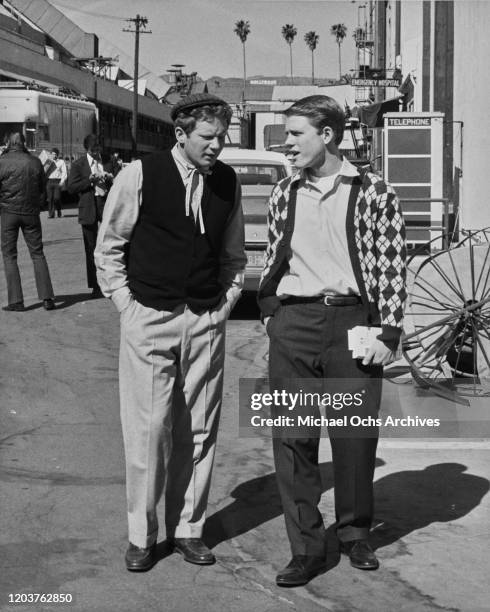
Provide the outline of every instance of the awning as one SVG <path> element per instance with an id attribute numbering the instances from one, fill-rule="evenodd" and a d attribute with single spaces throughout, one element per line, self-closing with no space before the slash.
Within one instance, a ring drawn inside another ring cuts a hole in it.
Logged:
<path id="1" fill-rule="evenodd" d="M 66 83 L 61 81 L 53 77 L 50 82 L 44 80 L 39 78 L 37 73 L 31 72 L 31 74 L 26 74 L 25 69 L 22 74 L 12 71 L 7 70 L 2 67 L 0 70 L 0 77 L 6 77 L 7 80 L 11 79 L 12 80 L 24 83 L 31 83 L 43 87 L 51 88 L 66 87 L 70 86 Z"/>
<path id="2" fill-rule="evenodd" d="M 383 127 L 383 117 L 386 112 L 399 112 L 400 97 L 391 99 L 378 103 L 358 107 L 357 111 L 357 115 L 361 123 L 362 123 L 372 128 L 379 127 Z"/>

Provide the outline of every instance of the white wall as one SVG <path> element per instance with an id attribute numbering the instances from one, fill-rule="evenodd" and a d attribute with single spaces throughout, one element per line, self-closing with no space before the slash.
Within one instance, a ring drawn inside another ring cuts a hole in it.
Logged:
<path id="1" fill-rule="evenodd" d="M 490 226 L 490 200 L 485 179 L 490 165 L 490 133 L 489 126 L 490 82 L 488 65 L 490 60 L 490 37 L 488 33 L 490 22 L 490 0 L 454 0 L 454 62 L 453 155 L 455 167 L 462 168 L 460 183 L 460 225 L 464 228 L 475 229 Z M 415 78 L 414 111 L 422 111 L 423 16 L 423 3 L 419 0 L 402 0 L 401 5 L 401 42 L 402 70 L 404 78 L 411 72 Z M 392 16 L 390 32 L 387 37 L 393 44 L 387 51 L 388 65 L 394 61 L 394 1 L 390 0 L 388 9 Z M 432 20 L 431 47 L 432 56 L 434 48 L 434 30 Z M 431 18 L 435 14 L 433 1 L 431 7 Z M 433 102 L 433 90 L 429 98 Z"/>
<path id="2" fill-rule="evenodd" d="M 404 80 L 411 73 L 415 82 L 414 93 L 414 112 L 422 112 L 422 75 L 423 53 L 423 2 L 417 0 L 401 2 L 400 8 L 401 12 L 401 31 L 400 36 L 401 40 L 400 51 L 402 58 L 402 71 Z M 395 28 L 395 20 L 392 18 L 392 28 Z M 394 57 L 389 59 L 394 66 Z M 395 35 L 393 34 L 391 39 L 395 41 Z M 390 51 L 394 56 L 394 47 Z"/>
<path id="3" fill-rule="evenodd" d="M 490 162 L 490 131 L 489 126 L 490 84 L 488 64 L 490 59 L 490 38 L 488 34 L 490 22 L 490 2 L 486 0 L 475 0 L 471 2 L 456 0 L 454 17 L 455 29 L 454 119 L 463 121 L 463 172 L 460 196 L 462 221 L 461 225 L 466 228 L 481 228 L 490 226 L 490 200 L 488 187 Z M 459 155 L 459 142 L 455 139 L 454 159 L 457 165 Z"/>

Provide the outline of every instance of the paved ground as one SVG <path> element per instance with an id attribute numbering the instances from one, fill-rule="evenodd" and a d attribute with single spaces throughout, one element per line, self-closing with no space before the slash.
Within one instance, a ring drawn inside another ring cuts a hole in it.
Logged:
<path id="1" fill-rule="evenodd" d="M 118 414 L 117 383 L 118 318 L 109 300 L 90 301 L 85 287 L 83 247 L 74 211 L 67 210 L 64 219 L 48 220 L 43 212 L 46 251 L 59 304 L 55 312 L 45 312 L 37 301 L 30 261 L 23 246 L 20 255 L 27 313 L 0 313 L 0 506 L 0 611 L 52 610 L 58 607 L 79 612 L 187 611 L 272 612 L 304 611 L 367 612 L 488 611 L 488 538 L 490 527 L 488 471 L 490 452 L 484 430 L 463 428 L 452 437 L 416 439 L 385 438 L 380 443 L 376 473 L 376 516 L 372 539 L 382 563 L 379 572 L 364 573 L 350 567 L 345 557 L 338 558 L 333 537 L 330 541 L 330 570 L 303 588 L 284 590 L 275 586 L 274 575 L 290 558 L 274 476 L 270 439 L 263 433 L 250 437 L 238 436 L 238 377 L 259 377 L 265 374 L 267 344 L 252 305 L 242 305 L 228 326 L 227 363 L 223 416 L 205 537 L 219 558 L 216 566 L 201 568 L 185 563 L 180 556 L 168 555 L 161 535 L 160 561 L 153 570 L 140 576 L 126 572 L 123 560 L 126 538 L 123 454 Z M 405 414 L 407 407 L 422 406 L 444 418 L 451 413 L 453 421 L 461 417 L 462 408 L 419 394 L 408 380 L 386 384 L 384 414 L 396 403 L 398 414 Z M 321 449 L 324 490 L 321 507 L 328 525 L 333 519 L 332 473 L 328 442 Z M 11 604 L 8 596 L 18 593 L 70 593 L 74 598 L 72 604 Z M 0 297 L 6 303 L 5 281 L 0 270 Z M 484 413 L 488 406 L 481 402 L 466 412 Z"/>

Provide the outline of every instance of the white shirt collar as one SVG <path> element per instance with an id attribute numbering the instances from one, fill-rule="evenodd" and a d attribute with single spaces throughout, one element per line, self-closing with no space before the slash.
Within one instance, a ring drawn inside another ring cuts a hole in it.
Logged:
<path id="1" fill-rule="evenodd" d="M 208 171 L 204 171 L 198 168 L 187 159 L 183 154 L 178 144 L 175 144 L 171 151 L 173 157 L 177 164 L 179 164 L 186 172 L 188 177 L 194 170 L 198 172 L 202 175 L 208 175 L 212 173 L 211 167 Z"/>
<path id="2" fill-rule="evenodd" d="M 193 196 L 192 191 L 193 174 L 197 174 L 198 178 L 197 197 L 197 206 L 195 214 L 196 222 L 199 223 L 201 234 L 205 234 L 205 230 L 201 202 L 204 185 L 204 177 L 202 172 L 200 171 L 183 156 L 177 143 L 171 150 L 172 156 L 178 167 L 180 173 L 184 181 L 186 190 L 185 199 L 185 208 L 186 216 L 190 216 L 191 202 Z"/>
<path id="3" fill-rule="evenodd" d="M 87 159 L 90 166 L 92 167 L 92 166 L 94 162 L 98 164 L 100 163 L 97 159 L 93 157 L 87 152 Z"/>
<path id="4" fill-rule="evenodd" d="M 335 174 L 339 176 L 350 177 L 354 177 L 359 176 L 358 169 L 344 157 L 342 159 L 342 164 L 338 172 Z M 307 169 L 300 169 L 294 174 L 291 182 L 295 182 L 301 180 L 309 183 L 309 177 Z"/>

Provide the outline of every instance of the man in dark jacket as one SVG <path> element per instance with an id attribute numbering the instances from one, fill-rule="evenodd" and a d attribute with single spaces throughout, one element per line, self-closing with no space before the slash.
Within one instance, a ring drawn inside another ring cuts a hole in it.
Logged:
<path id="1" fill-rule="evenodd" d="M 92 290 L 92 298 L 103 297 L 97 281 L 94 259 L 94 252 L 96 244 L 99 224 L 102 219 L 103 210 L 108 191 L 112 182 L 112 176 L 104 170 L 101 159 L 101 148 L 97 136 L 90 134 L 84 138 L 84 147 L 88 153 L 72 163 L 67 184 L 68 191 L 73 194 L 78 194 L 79 200 L 79 222 L 82 227 L 86 262 L 87 280 L 88 287 Z"/>
<path id="2" fill-rule="evenodd" d="M 20 274 L 17 262 L 17 244 L 19 229 L 21 229 L 33 263 L 38 296 L 46 310 L 55 309 L 53 289 L 46 260 L 43 251 L 40 211 L 45 199 L 46 179 L 41 161 L 30 154 L 26 148 L 23 134 L 16 132 L 9 135 L 6 151 L 0 156 L 0 198 L 1 220 L 1 246 L 8 291 L 8 304 L 2 310 L 11 311 L 24 311 L 24 305 Z"/>

